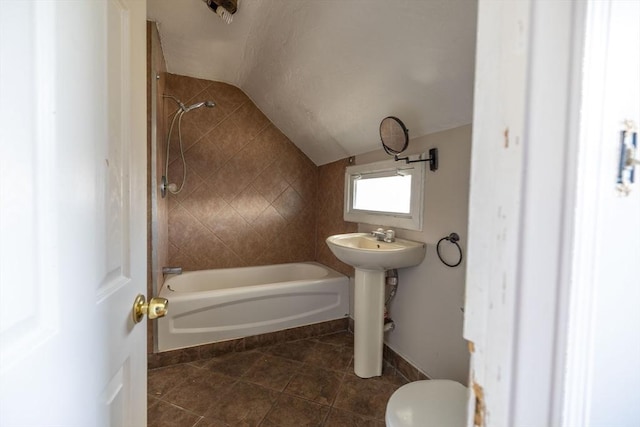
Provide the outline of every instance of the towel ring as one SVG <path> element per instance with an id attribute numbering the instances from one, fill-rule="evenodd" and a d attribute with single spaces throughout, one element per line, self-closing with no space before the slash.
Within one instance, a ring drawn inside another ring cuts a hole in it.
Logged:
<path id="1" fill-rule="evenodd" d="M 462 261 L 463 258 L 461 246 L 457 242 L 461 239 L 457 233 L 451 233 L 451 234 L 440 239 L 437 243 L 436 248 L 437 254 L 442 263 L 449 267 L 455 267 L 459 265 Z M 454 264 L 450 264 L 445 261 L 442 257 L 440 253 L 440 249 L 439 248 L 442 241 L 446 240 L 452 243 L 458 248 L 459 254 L 459 260 Z"/>

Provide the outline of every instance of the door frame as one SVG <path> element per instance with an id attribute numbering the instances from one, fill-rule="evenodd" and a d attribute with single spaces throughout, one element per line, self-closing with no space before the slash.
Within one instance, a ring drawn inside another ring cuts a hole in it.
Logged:
<path id="1" fill-rule="evenodd" d="M 603 77 L 597 72 L 584 76 L 585 60 L 606 62 L 604 57 L 585 57 L 585 45 L 595 29 L 600 36 L 608 32 L 607 7 L 616 0 L 580 2 L 507 2 L 480 0 L 474 108 L 465 327 L 464 337 L 471 342 L 470 387 L 468 426 L 583 425 L 588 419 L 590 390 L 588 386 L 593 334 L 592 327 L 594 282 L 589 275 L 597 261 L 595 222 L 602 176 L 593 174 L 602 162 L 600 154 L 608 140 L 586 140 L 584 123 L 600 119 L 597 109 L 582 111 L 584 98 L 602 90 Z M 592 79 L 590 91 L 585 91 L 583 84 L 587 77 Z M 596 44 L 588 49 L 603 49 Z"/>

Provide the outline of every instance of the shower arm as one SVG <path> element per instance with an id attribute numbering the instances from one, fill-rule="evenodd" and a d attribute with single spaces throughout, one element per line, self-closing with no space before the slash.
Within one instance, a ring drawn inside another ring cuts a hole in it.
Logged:
<path id="1" fill-rule="evenodd" d="M 170 95 L 164 95 L 163 93 L 162 97 L 165 98 L 169 98 L 175 101 L 178 105 L 182 111 L 186 111 L 186 108 L 184 104 L 178 99 L 174 96 Z"/>

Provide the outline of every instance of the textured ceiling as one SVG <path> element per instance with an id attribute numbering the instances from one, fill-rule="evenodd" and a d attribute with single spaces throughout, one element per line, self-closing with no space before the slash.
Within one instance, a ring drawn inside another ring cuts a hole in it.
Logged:
<path id="1" fill-rule="evenodd" d="M 470 123 L 472 118 L 473 85 L 477 4 L 475 0 L 241 0 L 233 21 L 229 26 L 208 9 L 201 0 L 148 0 L 148 18 L 157 22 L 168 69 L 172 73 L 231 83 L 245 91 L 272 122 L 318 165 L 380 148 L 378 129 L 381 119 L 389 115 L 399 116 L 409 129 L 412 138 Z"/>

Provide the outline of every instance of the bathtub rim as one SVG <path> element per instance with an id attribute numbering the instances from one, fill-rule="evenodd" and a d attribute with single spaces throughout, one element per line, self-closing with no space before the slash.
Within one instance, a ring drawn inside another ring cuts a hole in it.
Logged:
<path id="1" fill-rule="evenodd" d="M 270 285 L 277 284 L 280 286 L 286 286 L 290 284 L 309 283 L 313 283 L 333 279 L 346 277 L 349 278 L 349 276 L 342 274 L 323 264 L 316 262 L 297 262 L 293 263 L 274 264 L 259 266 L 237 267 L 218 269 L 198 270 L 186 271 L 181 274 L 174 274 L 166 275 L 163 285 L 159 291 L 158 296 L 168 298 L 169 296 L 176 297 L 185 298 L 189 295 L 198 294 L 206 294 L 210 293 L 223 294 L 228 290 L 233 290 L 232 294 L 246 289 L 247 291 L 254 290 Z M 181 279 L 187 277 L 220 270 L 228 272 L 236 270 L 256 270 L 268 268 L 280 268 L 291 265 L 302 265 L 310 265 L 320 267 L 328 273 L 321 278 L 303 279 L 284 281 L 270 281 L 263 283 L 251 285 L 245 285 L 237 287 L 216 289 L 190 291 L 176 290 L 169 289 L 172 279 Z"/>

